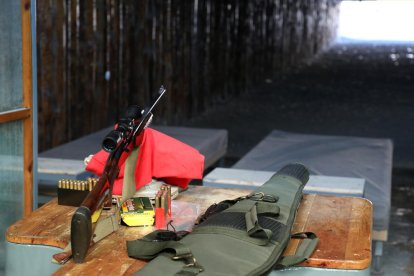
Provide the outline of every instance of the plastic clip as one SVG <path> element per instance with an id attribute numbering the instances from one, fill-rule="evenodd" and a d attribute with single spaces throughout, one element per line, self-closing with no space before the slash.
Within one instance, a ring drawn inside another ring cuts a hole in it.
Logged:
<path id="1" fill-rule="evenodd" d="M 186 261 L 186 265 L 183 267 L 189 267 L 197 269 L 200 272 L 204 271 L 204 268 L 198 263 L 196 259 L 193 255 L 192 253 L 187 253 L 189 254 L 179 255 L 171 257 L 174 260 L 179 260 L 183 259 Z"/>

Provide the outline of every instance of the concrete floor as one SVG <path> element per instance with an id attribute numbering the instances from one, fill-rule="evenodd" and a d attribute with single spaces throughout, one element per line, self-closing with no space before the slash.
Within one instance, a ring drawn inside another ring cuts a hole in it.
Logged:
<path id="1" fill-rule="evenodd" d="M 394 45 L 338 44 L 308 63 L 297 67 L 284 74 L 279 74 L 273 78 L 265 79 L 248 93 L 193 119 L 187 126 L 225 128 L 229 130 L 229 146 L 227 162 L 228 167 L 246 153 L 273 129 L 277 129 L 305 133 L 359 136 L 364 137 L 386 137 L 394 140 L 394 149 L 392 203 L 391 224 L 389 234 L 389 241 L 385 244 L 381 270 L 374 275 L 414 275 L 414 116 L 414 44 L 409 45 L 399 44 Z"/>

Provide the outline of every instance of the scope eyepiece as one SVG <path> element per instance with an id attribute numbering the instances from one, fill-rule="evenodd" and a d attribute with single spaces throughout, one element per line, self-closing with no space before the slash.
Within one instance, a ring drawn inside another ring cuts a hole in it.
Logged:
<path id="1" fill-rule="evenodd" d="M 116 129 L 109 132 L 105 137 L 102 142 L 102 147 L 105 151 L 110 153 L 114 151 L 118 146 L 121 142 L 124 136 L 126 136 L 128 131 L 132 130 L 133 124 L 134 124 L 134 120 L 138 120 L 142 118 L 143 114 L 143 110 L 139 106 L 135 105 L 130 105 L 127 109 L 124 116 L 119 120 Z"/>

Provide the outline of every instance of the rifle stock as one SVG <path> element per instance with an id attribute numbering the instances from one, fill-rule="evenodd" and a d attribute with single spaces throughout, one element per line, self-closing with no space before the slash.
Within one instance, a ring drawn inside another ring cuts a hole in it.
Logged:
<path id="1" fill-rule="evenodd" d="M 95 211 L 101 208 L 105 200 L 109 195 L 108 174 L 103 174 L 100 178 L 97 183 L 92 190 L 84 200 L 80 206 L 73 215 L 71 223 L 71 241 L 72 253 L 73 259 L 75 263 L 81 263 L 85 259 L 92 237 L 92 216 Z"/>

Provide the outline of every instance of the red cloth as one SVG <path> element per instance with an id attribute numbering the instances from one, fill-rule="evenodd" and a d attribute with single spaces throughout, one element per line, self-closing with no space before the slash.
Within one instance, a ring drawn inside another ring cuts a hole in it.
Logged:
<path id="1" fill-rule="evenodd" d="M 134 176 L 137 190 L 143 186 L 151 182 L 152 178 L 161 179 L 170 184 L 185 188 L 192 179 L 201 179 L 204 167 L 204 157 L 195 149 L 190 146 L 162 133 L 150 128 L 146 128 L 140 136 L 136 138 L 136 144 L 141 146 L 138 155 Z M 110 154 L 102 150 L 95 154 L 88 164 L 86 170 L 90 171 L 100 176 L 103 172 L 106 160 Z M 113 195 L 118 195 L 122 194 L 122 187 L 124 172 L 125 161 L 128 156 L 128 152 L 124 152 L 119 161 L 120 172 L 114 183 L 113 190 Z"/>

